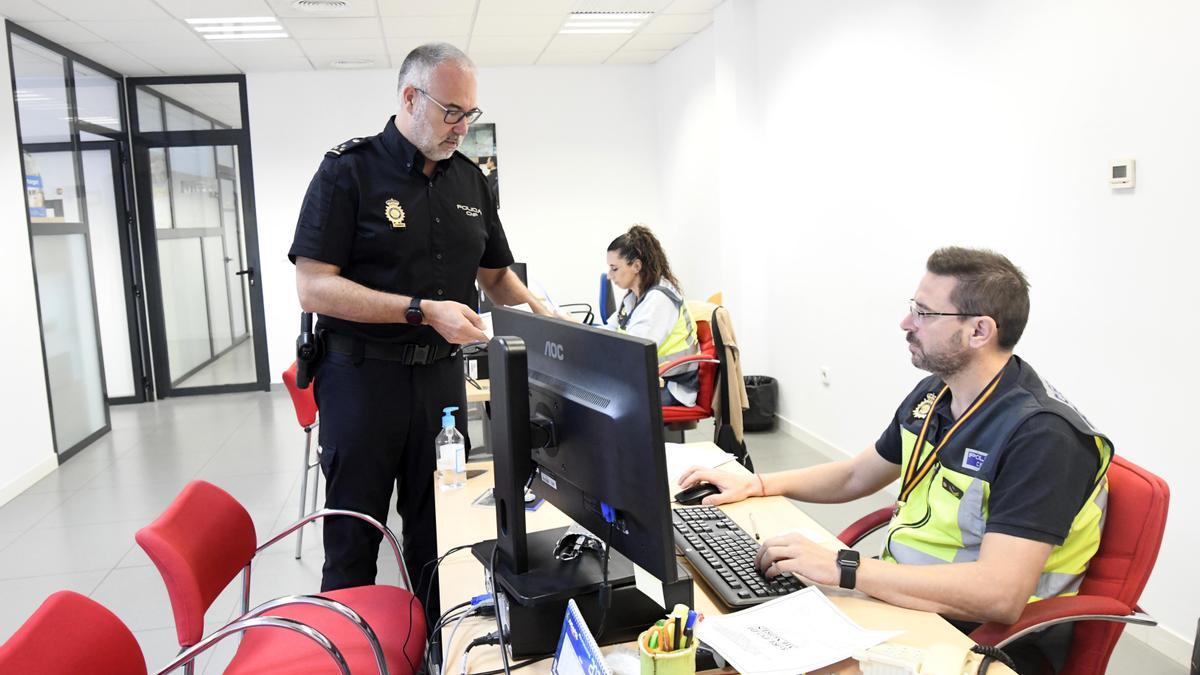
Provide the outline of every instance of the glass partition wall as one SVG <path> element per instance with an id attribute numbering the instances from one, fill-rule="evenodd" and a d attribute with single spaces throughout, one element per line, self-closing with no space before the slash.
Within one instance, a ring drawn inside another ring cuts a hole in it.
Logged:
<path id="1" fill-rule="evenodd" d="M 148 285 L 157 382 L 160 396 L 267 388 L 268 384 L 262 304 L 249 163 L 249 136 L 246 130 L 244 79 L 240 76 L 192 78 L 131 78 L 126 82 L 135 150 L 136 180 Z"/>
<path id="2" fill-rule="evenodd" d="M 9 23 L 7 29 L 22 171 L 25 180 L 27 220 L 55 448 L 61 461 L 109 430 L 108 404 L 148 400 L 144 343 L 145 327 L 139 320 L 136 231 L 131 226 L 131 199 L 127 190 L 128 160 L 120 75 Z"/>

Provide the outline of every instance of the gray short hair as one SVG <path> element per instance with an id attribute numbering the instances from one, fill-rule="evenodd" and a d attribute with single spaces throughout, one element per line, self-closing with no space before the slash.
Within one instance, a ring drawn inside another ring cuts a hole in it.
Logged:
<path id="1" fill-rule="evenodd" d="M 452 63 L 469 72 L 475 72 L 475 65 L 467 55 L 457 47 L 447 43 L 428 43 L 415 48 L 407 55 L 399 71 L 397 93 L 400 94 L 405 86 L 412 86 L 425 90 L 429 88 L 432 72 L 442 63 Z"/>

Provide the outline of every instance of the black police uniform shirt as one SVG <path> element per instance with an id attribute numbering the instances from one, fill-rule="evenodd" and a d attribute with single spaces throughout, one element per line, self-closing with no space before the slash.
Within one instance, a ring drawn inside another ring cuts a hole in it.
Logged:
<path id="1" fill-rule="evenodd" d="M 1032 415 L 1014 431 L 997 464 L 988 463 L 978 469 L 981 476 L 991 482 L 986 530 L 1055 545 L 1063 543 L 1076 516 L 1093 489 L 1100 462 L 1093 438 L 1081 433 L 1065 419 L 1053 413 L 1044 412 Z M 914 410 L 929 392 L 939 392 L 944 383 L 936 377 L 928 377 L 916 386 L 897 410 L 895 417 L 876 442 L 876 452 L 887 461 L 898 465 L 902 462 L 901 425 L 918 435 L 923 420 L 914 416 Z M 951 392 L 947 392 L 932 412 L 926 441 L 935 446 L 955 422 L 951 412 Z M 938 462 L 953 470 L 964 473 L 976 472 L 964 470 L 965 445 L 951 442 L 939 453 Z M 998 398 L 1019 379 L 1020 370 L 1032 368 L 1014 355 L 1009 361 L 992 398 Z M 969 419 L 955 435 L 969 435 Z"/>
<path id="2" fill-rule="evenodd" d="M 431 177 L 423 175 L 424 155 L 396 128 L 394 115 L 379 135 L 351 140 L 330 150 L 311 181 L 302 206 L 288 259 L 303 257 L 339 266 L 343 277 L 374 290 L 436 300 L 452 300 L 476 308 L 475 280 L 479 268 L 499 269 L 514 262 L 488 183 L 476 164 L 458 152 L 438 163 Z M 430 327 L 403 323 L 365 324 L 321 315 L 318 326 L 332 332 L 371 341 L 396 343 L 445 344 L 445 340 Z"/>

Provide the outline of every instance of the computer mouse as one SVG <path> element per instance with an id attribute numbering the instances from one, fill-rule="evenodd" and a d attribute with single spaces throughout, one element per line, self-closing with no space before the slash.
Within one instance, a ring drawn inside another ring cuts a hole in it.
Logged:
<path id="1" fill-rule="evenodd" d="M 691 487 L 681 491 L 674 496 L 674 500 L 680 504 L 685 505 L 694 505 L 698 504 L 706 497 L 713 494 L 717 494 L 722 491 L 714 484 L 701 482 Z"/>

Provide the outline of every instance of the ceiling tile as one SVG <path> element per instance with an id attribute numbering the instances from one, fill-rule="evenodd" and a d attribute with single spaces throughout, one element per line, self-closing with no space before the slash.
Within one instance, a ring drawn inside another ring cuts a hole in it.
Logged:
<path id="1" fill-rule="evenodd" d="M 241 72 L 238 67 L 220 55 L 210 50 L 209 54 L 201 55 L 182 55 L 165 51 L 156 56 L 150 61 L 169 75 L 224 74 Z"/>
<path id="2" fill-rule="evenodd" d="M 141 20 L 167 19 L 171 16 L 163 11 L 151 0 L 106 0 L 99 2 L 92 0 L 39 0 L 46 7 L 74 21 L 95 20 Z"/>
<path id="3" fill-rule="evenodd" d="M 425 17 L 385 17 L 381 19 L 384 30 L 384 35 L 388 37 L 423 37 L 431 35 L 447 35 L 466 34 L 470 31 L 472 17 L 467 15 L 459 16 Z"/>
<path id="4" fill-rule="evenodd" d="M 23 25 L 27 21 L 51 21 L 64 19 L 64 17 L 50 10 L 33 0 L 4 0 L 0 7 L 0 14 Z"/>
<path id="5" fill-rule="evenodd" d="M 105 42 L 104 38 L 84 28 L 76 23 L 68 21 L 48 21 L 46 22 L 23 22 L 22 26 L 43 37 L 60 44 L 65 44 Z"/>
<path id="6" fill-rule="evenodd" d="M 721 4 L 724 0 L 675 0 L 660 13 L 667 14 L 676 14 L 699 13 L 711 12 L 717 6 Z"/>
<path id="7" fill-rule="evenodd" d="M 195 60 L 209 62 L 215 60 L 226 66 L 231 65 L 217 52 L 204 41 L 199 39 L 185 41 L 155 42 L 136 42 L 122 43 L 122 48 L 139 58 L 148 62 L 157 64 L 161 61 Z"/>
<path id="8" fill-rule="evenodd" d="M 705 14 L 680 14 L 656 16 L 641 29 L 640 34 L 671 34 L 694 33 L 699 32 L 712 23 L 712 13 Z"/>
<path id="9" fill-rule="evenodd" d="M 601 65 L 612 52 L 588 51 L 590 52 L 568 52 L 552 53 L 548 51 L 537 60 L 537 65 Z"/>
<path id="10" fill-rule="evenodd" d="M 324 59 L 345 57 L 376 58 L 380 55 L 384 55 L 382 62 L 387 64 L 385 43 L 382 38 L 369 39 L 309 40 L 301 40 L 297 42 L 305 54 L 315 61 L 318 58 Z"/>
<path id="11" fill-rule="evenodd" d="M 107 42 L 74 45 L 72 50 L 110 69 L 127 76 L 150 75 L 160 75 L 164 72 L 149 63 L 133 55 L 116 45 Z"/>
<path id="12" fill-rule="evenodd" d="M 604 63 L 613 65 L 626 64 L 649 64 L 654 63 L 671 52 L 668 50 L 629 50 L 622 49 L 608 58 Z"/>
<path id="13" fill-rule="evenodd" d="M 315 69 L 309 59 L 304 57 L 280 56 L 246 53 L 225 55 L 243 72 L 311 71 Z"/>
<path id="14" fill-rule="evenodd" d="M 111 42 L 120 44 L 125 42 L 185 40 L 200 39 L 197 33 L 175 18 L 150 20 L 94 21 L 81 21 L 79 25 Z"/>
<path id="15" fill-rule="evenodd" d="M 543 14 L 551 14 L 564 15 L 572 9 L 572 0 L 522 0 L 519 4 L 520 13 L 528 15 Z M 479 0 L 479 9 L 477 13 L 481 16 L 491 14 L 513 14 L 514 0 Z"/>
<path id="16" fill-rule="evenodd" d="M 350 6 L 344 10 L 325 12 L 311 12 L 295 9 L 292 5 L 292 0 L 268 0 L 269 5 L 273 9 L 276 16 L 282 17 L 314 18 L 319 17 L 342 18 L 365 17 L 375 17 L 379 15 L 376 0 L 348 0 Z"/>
<path id="17" fill-rule="evenodd" d="M 210 41 L 209 43 L 212 48 L 236 63 L 238 58 L 252 57 L 273 58 L 305 58 L 296 41 L 289 39 L 266 39 L 264 40 L 230 40 Z"/>
<path id="18" fill-rule="evenodd" d="M 154 0 L 168 12 L 180 19 L 195 18 L 254 17 L 271 16 L 275 14 L 265 0 Z"/>
<path id="19" fill-rule="evenodd" d="M 460 36 L 450 37 L 445 36 L 436 37 L 385 38 L 387 49 L 394 59 L 398 58 L 401 62 L 413 49 L 423 44 L 438 42 L 445 42 L 464 50 L 466 49 L 468 40 L 465 34 Z"/>
<path id="20" fill-rule="evenodd" d="M 570 53 L 593 52 L 602 52 L 611 53 L 619 48 L 629 40 L 631 36 L 624 34 L 610 35 L 606 34 L 598 35 L 582 35 L 574 34 L 568 35 L 556 34 L 546 49 L 547 52 Z"/>
<path id="21" fill-rule="evenodd" d="M 624 49 L 635 50 L 671 50 L 693 37 L 693 34 L 637 34 L 625 45 Z"/>
<path id="22" fill-rule="evenodd" d="M 322 17 L 320 18 L 288 18 L 283 20 L 284 27 L 293 38 L 300 39 L 342 39 L 365 38 L 382 38 L 382 33 L 379 21 L 375 18 L 346 18 Z"/>
<path id="23" fill-rule="evenodd" d="M 472 55 L 477 52 L 505 52 L 520 53 L 532 51 L 536 54 L 541 52 L 552 37 L 548 35 L 541 39 L 532 39 L 527 36 L 523 37 L 511 36 L 475 36 L 471 39 L 469 51 Z"/>
<path id="24" fill-rule="evenodd" d="M 385 17 L 394 16 L 434 16 L 457 15 L 475 15 L 476 0 L 406 0 L 378 0 L 380 15 Z"/>
<path id="25" fill-rule="evenodd" d="M 482 15 L 476 18 L 473 36 L 518 36 L 543 35 L 548 37 L 560 28 L 566 15 Z"/>
<path id="26" fill-rule="evenodd" d="M 538 54 L 534 52 L 504 52 L 500 51 L 486 52 L 478 52 L 472 51 L 471 56 L 472 60 L 480 67 L 513 66 L 527 66 L 534 65 Z"/>

